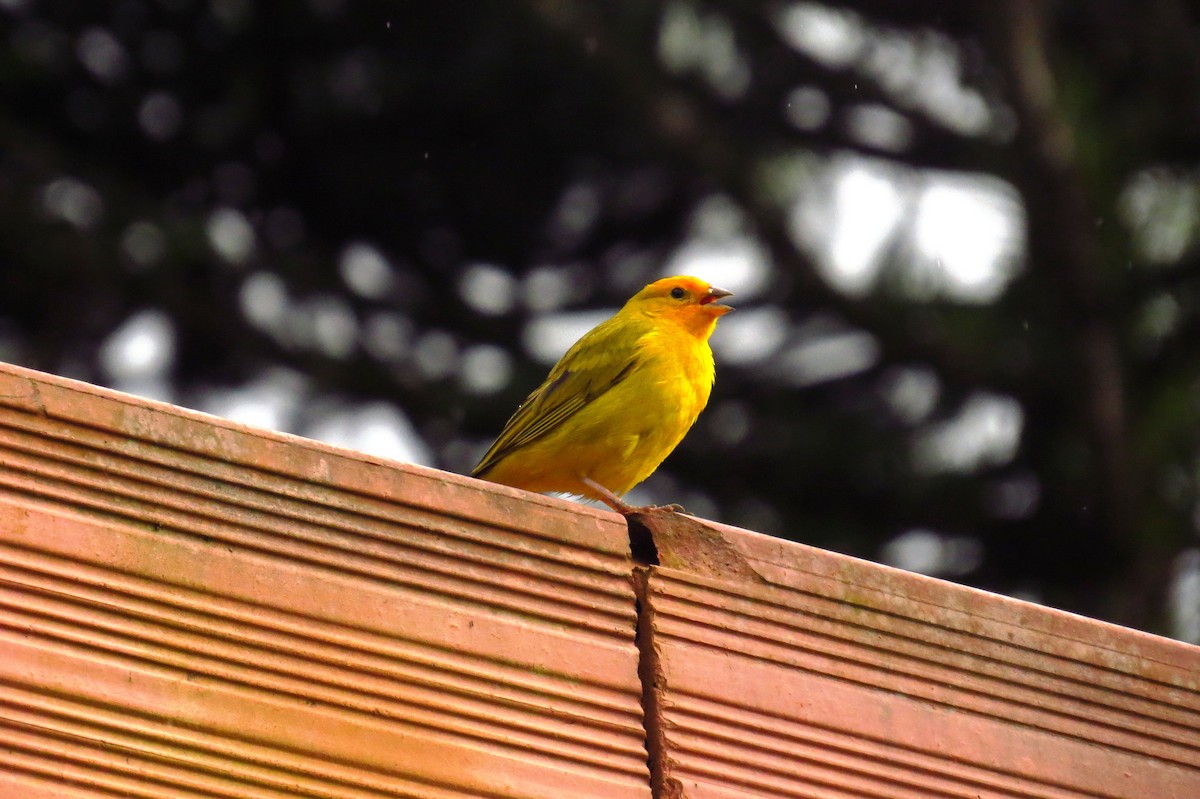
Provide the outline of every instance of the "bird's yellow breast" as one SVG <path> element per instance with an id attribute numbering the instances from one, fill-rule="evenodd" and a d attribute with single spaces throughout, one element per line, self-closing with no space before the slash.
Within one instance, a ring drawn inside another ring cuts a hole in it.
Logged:
<path id="1" fill-rule="evenodd" d="M 712 354 L 708 344 L 682 331 L 660 329 L 644 334 L 638 341 L 639 357 L 645 363 L 612 394 L 617 417 L 612 426 L 614 435 L 620 437 L 625 456 L 607 462 L 592 478 L 619 493 L 624 493 L 650 475 L 677 446 L 693 425 L 709 399 L 715 372 Z"/>

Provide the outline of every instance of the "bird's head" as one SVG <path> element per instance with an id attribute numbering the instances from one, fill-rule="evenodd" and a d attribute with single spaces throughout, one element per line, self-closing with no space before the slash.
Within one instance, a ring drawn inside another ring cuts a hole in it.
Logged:
<path id="1" fill-rule="evenodd" d="M 697 336 L 706 339 L 712 332 L 718 318 L 734 309 L 718 303 L 720 299 L 731 296 L 731 292 L 715 287 L 700 279 L 688 276 L 675 276 L 661 279 L 647 285 L 630 300 L 627 307 L 658 317 L 675 321 Z"/>

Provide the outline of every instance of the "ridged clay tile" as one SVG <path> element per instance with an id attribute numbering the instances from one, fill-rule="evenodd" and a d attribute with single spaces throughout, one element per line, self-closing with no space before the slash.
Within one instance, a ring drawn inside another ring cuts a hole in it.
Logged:
<path id="1" fill-rule="evenodd" d="M 1200 796 L 1200 648 L 735 528 L 657 513 L 639 519 L 641 547 L 653 564 L 641 572 L 643 681 L 652 688 L 648 718 L 656 793 L 663 797 L 864 797 L 993 799 L 1086 797 L 1189 799 Z"/>
<path id="2" fill-rule="evenodd" d="M 618 516 L 429 469 L 398 464 L 25 370 L 0 365 L 0 797 L 438 797 L 648 797 L 627 531 Z"/>

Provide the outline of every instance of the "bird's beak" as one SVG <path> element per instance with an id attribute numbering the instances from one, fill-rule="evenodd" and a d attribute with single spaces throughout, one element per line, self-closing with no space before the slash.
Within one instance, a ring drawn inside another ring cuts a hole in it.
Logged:
<path id="1" fill-rule="evenodd" d="M 700 305 L 709 305 L 723 298 L 732 296 L 732 292 L 715 287 L 710 287 L 707 293 L 700 300 Z M 711 310 L 719 315 L 723 315 L 735 309 L 725 305 L 715 305 Z"/>

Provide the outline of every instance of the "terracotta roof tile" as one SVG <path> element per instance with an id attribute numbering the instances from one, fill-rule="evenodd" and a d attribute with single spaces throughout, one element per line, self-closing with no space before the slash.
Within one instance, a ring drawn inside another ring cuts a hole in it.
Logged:
<path id="1" fill-rule="evenodd" d="M 725 526 L 704 525 L 680 517 L 649 520 L 661 565 L 648 570 L 643 580 L 653 661 L 648 677 L 655 687 L 653 745 L 666 796 L 723 797 L 750 793 L 783 797 L 1125 797 L 1129 799 L 1200 797 L 1200 650 L 1188 645 Z"/>
<path id="2" fill-rule="evenodd" d="M 21 786 L 20 795 L 46 795 L 179 797 L 580 796 L 648 796 L 627 533 L 619 517 L 546 498 L 533 498 L 434 470 L 396 464 L 5 366 L 0 371 L 0 763 L 0 785 Z"/>

